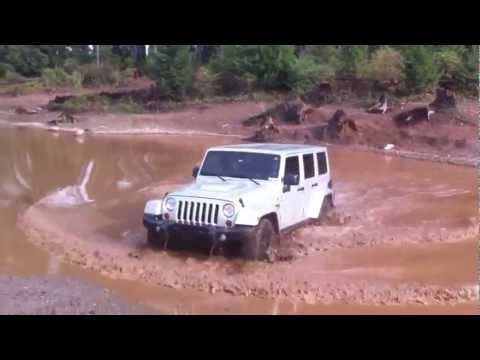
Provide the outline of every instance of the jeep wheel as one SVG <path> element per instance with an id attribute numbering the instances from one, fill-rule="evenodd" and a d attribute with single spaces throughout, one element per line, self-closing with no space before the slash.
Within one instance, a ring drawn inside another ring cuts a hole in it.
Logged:
<path id="1" fill-rule="evenodd" d="M 158 233 L 153 230 L 148 230 L 147 237 L 147 239 L 148 243 L 154 247 L 159 248 L 163 248 L 165 244 L 166 240 L 166 236 L 167 235 L 162 232 Z"/>
<path id="2" fill-rule="evenodd" d="M 326 217 L 329 213 L 331 211 L 334 209 L 334 205 L 333 203 L 332 196 L 330 195 L 328 195 L 323 201 L 318 220 L 325 220 Z"/>
<path id="3" fill-rule="evenodd" d="M 264 217 L 256 227 L 252 234 L 243 242 L 243 253 L 246 259 L 255 261 L 271 259 L 271 253 L 277 250 L 279 243 L 279 237 L 275 230 L 275 227 L 269 219 L 265 218 Z"/>

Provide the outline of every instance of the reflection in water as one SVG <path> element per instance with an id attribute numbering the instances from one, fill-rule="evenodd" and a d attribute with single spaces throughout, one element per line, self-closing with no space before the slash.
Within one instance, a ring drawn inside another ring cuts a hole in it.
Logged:
<path id="1" fill-rule="evenodd" d="M 90 161 L 88 164 L 79 184 L 78 185 L 68 186 L 53 193 L 42 199 L 40 203 L 51 206 L 56 207 L 67 207 L 76 206 L 88 203 L 94 202 L 94 200 L 90 199 L 87 192 L 86 187 L 90 179 L 94 164 L 94 161 Z"/>
<path id="2" fill-rule="evenodd" d="M 99 208 L 107 206 L 110 202 L 125 203 L 125 211 L 118 214 L 106 214 L 106 216 L 131 217 L 133 223 L 137 224 L 140 213 L 135 209 L 128 209 L 128 198 L 136 193 L 140 189 L 154 182 L 190 174 L 191 167 L 200 159 L 204 151 L 212 142 L 212 138 L 201 138 L 192 143 L 186 143 L 173 136 L 107 137 L 76 137 L 71 134 L 46 133 L 42 130 L 2 128 L 0 132 L 0 273 L 4 272 L 34 275 L 60 271 L 56 262 L 43 251 L 27 242 L 21 230 L 16 227 L 17 214 L 42 199 L 51 205 L 66 206 L 85 204 L 94 217 L 98 216 L 94 207 L 88 208 L 94 199 Z M 143 231 L 127 232 L 122 229 L 128 239 L 143 236 Z M 225 143 L 223 139 L 216 139 L 217 144 Z"/>

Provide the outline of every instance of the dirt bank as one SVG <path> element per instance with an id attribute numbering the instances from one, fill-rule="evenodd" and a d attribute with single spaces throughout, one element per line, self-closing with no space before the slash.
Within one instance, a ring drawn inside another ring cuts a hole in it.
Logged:
<path id="1" fill-rule="evenodd" d="M 41 277 L 23 278 L 15 276 L 0 276 L 0 315 L 101 315 L 148 314 L 148 311 L 138 306 L 131 306 L 117 300 L 115 296 L 107 289 L 103 289 L 74 280 L 51 277 L 45 278 Z"/>
<path id="2" fill-rule="evenodd" d="M 406 128 L 398 128 L 392 119 L 399 110 L 390 114 L 367 114 L 364 108 L 356 104 L 346 102 L 326 105 L 314 110 L 305 123 L 300 125 L 290 124 L 278 124 L 280 135 L 275 138 L 274 142 L 312 143 L 323 144 L 329 143 L 354 149 L 379 152 L 397 156 L 470 166 L 477 166 L 479 150 L 477 139 L 477 129 L 478 105 L 476 101 L 467 99 L 460 99 L 457 104 L 463 121 L 443 121 L 425 122 Z M 266 102 L 249 101 L 214 104 L 207 103 L 192 105 L 176 111 L 144 114 L 126 114 L 84 113 L 75 115 L 75 123 L 48 127 L 47 122 L 58 118 L 59 113 L 43 110 L 36 114 L 15 114 L 14 109 L 21 104 L 31 108 L 45 105 L 52 96 L 38 94 L 15 98 L 4 97 L 0 99 L 0 120 L 5 124 L 16 124 L 16 126 L 32 126 L 56 132 L 66 131 L 78 136 L 99 135 L 155 134 L 164 135 L 180 134 L 187 135 L 216 135 L 229 136 L 247 141 L 253 137 L 258 128 L 244 125 L 245 120 L 264 111 L 274 104 Z M 342 109 L 357 125 L 358 132 L 332 139 L 319 138 L 319 132 L 338 109 Z M 404 104 L 404 109 L 425 106 L 427 103 L 413 103 Z M 385 151 L 385 145 L 393 145 L 392 149 Z"/>

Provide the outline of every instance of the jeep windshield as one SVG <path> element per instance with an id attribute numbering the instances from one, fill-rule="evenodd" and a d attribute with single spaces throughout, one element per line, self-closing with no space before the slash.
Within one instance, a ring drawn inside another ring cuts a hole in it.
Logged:
<path id="1" fill-rule="evenodd" d="M 280 156 L 276 155 L 259 153 L 220 151 L 210 151 L 207 155 L 201 170 L 200 175 L 205 176 L 211 176 L 237 178 L 266 180 L 278 177 L 280 161 Z"/>

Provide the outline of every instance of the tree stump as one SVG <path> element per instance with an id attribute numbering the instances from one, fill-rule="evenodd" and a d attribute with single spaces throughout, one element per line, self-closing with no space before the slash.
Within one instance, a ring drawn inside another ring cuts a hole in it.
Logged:
<path id="1" fill-rule="evenodd" d="M 456 100 L 453 91 L 446 88 L 441 87 L 436 90 L 436 99 L 428 106 L 436 112 L 455 111 L 457 110 L 456 104 Z"/>
<path id="2" fill-rule="evenodd" d="M 366 110 L 369 113 L 384 114 L 390 110 L 392 109 L 388 106 L 388 99 L 386 94 L 382 94 L 377 103 L 373 106 Z"/>

